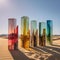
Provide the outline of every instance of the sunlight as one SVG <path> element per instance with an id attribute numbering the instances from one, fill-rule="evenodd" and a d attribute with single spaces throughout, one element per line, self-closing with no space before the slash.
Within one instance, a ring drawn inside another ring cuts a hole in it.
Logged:
<path id="1" fill-rule="evenodd" d="M 6 5 L 8 1 L 9 0 L 0 0 L 0 6 Z"/>

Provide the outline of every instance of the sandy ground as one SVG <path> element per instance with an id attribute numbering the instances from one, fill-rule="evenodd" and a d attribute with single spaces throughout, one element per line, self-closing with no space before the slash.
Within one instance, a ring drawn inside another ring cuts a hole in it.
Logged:
<path id="1" fill-rule="evenodd" d="M 0 38 L 0 60 L 13 60 L 13 58 L 8 50 L 7 46 L 8 47 L 7 39 L 4 39 Z"/>
<path id="2" fill-rule="evenodd" d="M 8 39 L 0 38 L 0 60 L 60 60 L 60 39 L 56 40 L 56 38 L 53 42 L 53 45 L 51 46 L 41 47 L 37 47 L 31 48 L 34 50 L 28 51 L 22 48 L 20 48 L 20 39 L 18 45 L 19 50 L 17 51 L 11 51 L 11 53 L 8 49 Z"/>

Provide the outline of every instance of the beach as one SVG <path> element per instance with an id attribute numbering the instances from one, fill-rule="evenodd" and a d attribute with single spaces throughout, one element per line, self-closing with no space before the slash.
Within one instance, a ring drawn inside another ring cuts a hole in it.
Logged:
<path id="1" fill-rule="evenodd" d="M 0 60 L 60 60 L 60 38 L 59 40 L 60 35 L 58 38 L 58 36 L 54 36 L 53 43 L 53 45 L 49 46 L 42 47 L 38 46 L 39 47 L 32 47 L 31 46 L 32 50 L 28 51 L 21 47 L 19 46 L 21 46 L 20 43 L 21 42 L 19 38 L 18 42 L 18 50 L 13 51 L 9 51 L 8 48 L 8 40 L 9 39 L 0 37 Z"/>

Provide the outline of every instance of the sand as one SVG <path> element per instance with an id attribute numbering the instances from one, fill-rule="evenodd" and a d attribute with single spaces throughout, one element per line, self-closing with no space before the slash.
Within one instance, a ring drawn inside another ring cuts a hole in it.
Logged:
<path id="1" fill-rule="evenodd" d="M 60 39 L 56 39 L 56 36 L 54 41 L 53 39 L 53 45 L 52 46 L 40 47 L 33 47 L 35 48 L 32 47 L 33 50 L 29 51 L 25 50 L 25 49 L 20 47 L 20 39 L 18 45 L 19 50 L 17 51 L 11 51 L 11 53 L 8 49 L 8 39 L 2 38 L 0 36 L 0 60 L 60 60 Z"/>

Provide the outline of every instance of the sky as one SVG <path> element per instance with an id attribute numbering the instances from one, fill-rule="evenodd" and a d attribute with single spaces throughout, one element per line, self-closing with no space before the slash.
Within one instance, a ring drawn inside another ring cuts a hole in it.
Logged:
<path id="1" fill-rule="evenodd" d="M 53 20 L 53 34 L 57 34 L 60 35 L 60 26 L 59 28 L 60 24 L 60 0 L 0 0 L 0 34 L 7 34 L 8 32 L 8 18 L 16 18 L 17 22 L 17 25 L 19 25 L 19 32 L 20 34 L 20 29 L 21 25 L 20 27 L 21 21 L 21 17 L 24 16 L 28 16 L 29 17 L 29 21 L 34 20 L 38 21 L 37 22 L 37 23 L 42 22 L 46 22 L 46 20 Z"/>

